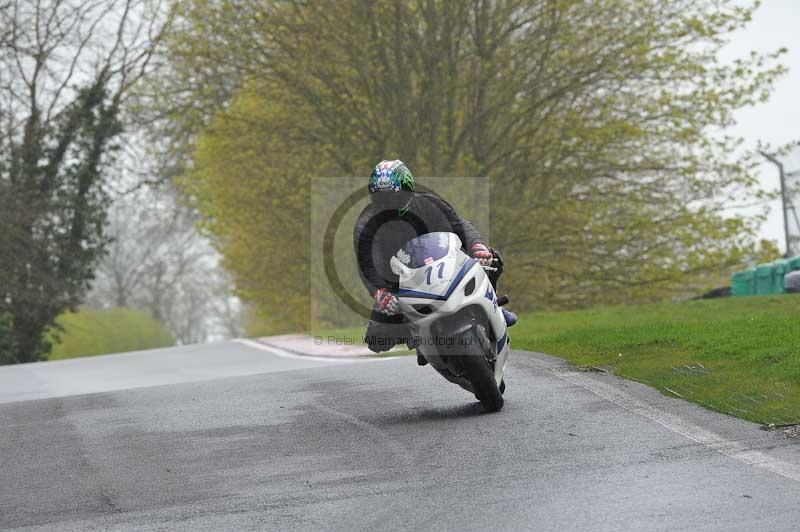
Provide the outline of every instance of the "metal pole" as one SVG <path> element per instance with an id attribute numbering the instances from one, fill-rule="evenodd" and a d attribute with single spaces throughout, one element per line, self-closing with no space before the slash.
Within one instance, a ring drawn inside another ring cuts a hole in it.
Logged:
<path id="1" fill-rule="evenodd" d="M 778 167 L 779 171 L 783 212 L 784 232 L 785 236 L 786 248 L 785 258 L 789 258 L 793 255 L 791 245 L 787 212 L 788 212 L 788 202 L 786 193 L 785 176 L 783 164 L 774 157 L 760 150 L 760 154 Z"/>

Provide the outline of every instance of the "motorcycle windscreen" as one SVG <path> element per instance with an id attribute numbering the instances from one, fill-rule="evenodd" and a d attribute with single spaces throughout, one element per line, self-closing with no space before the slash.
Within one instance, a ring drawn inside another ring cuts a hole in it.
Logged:
<path id="1" fill-rule="evenodd" d="M 396 257 L 405 267 L 400 277 L 400 295 L 410 297 L 425 297 L 442 298 L 460 271 L 467 257 L 459 252 L 461 247 L 461 242 L 458 236 L 452 233 L 444 232 L 435 232 L 420 236 L 409 241 L 397 252 Z"/>

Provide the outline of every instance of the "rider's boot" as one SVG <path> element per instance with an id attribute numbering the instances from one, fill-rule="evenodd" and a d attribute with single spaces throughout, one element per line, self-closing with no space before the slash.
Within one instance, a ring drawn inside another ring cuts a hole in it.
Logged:
<path id="1" fill-rule="evenodd" d="M 408 335 L 406 342 L 408 349 L 415 349 L 419 346 L 418 338 Z M 428 364 L 428 361 L 424 357 L 424 356 L 417 352 L 417 362 L 419 366 L 424 366 Z"/>
<path id="2" fill-rule="evenodd" d="M 513 312 L 502 306 L 503 317 L 504 316 L 507 327 L 510 327 L 517 323 L 517 315 Z"/>

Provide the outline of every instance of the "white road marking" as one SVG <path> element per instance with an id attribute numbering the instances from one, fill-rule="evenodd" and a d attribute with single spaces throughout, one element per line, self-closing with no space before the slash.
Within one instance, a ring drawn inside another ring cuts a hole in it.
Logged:
<path id="1" fill-rule="evenodd" d="M 629 411 L 658 423 L 664 427 L 691 440 L 748 465 L 766 470 L 789 479 L 800 482 L 800 464 L 789 463 L 770 456 L 757 450 L 751 449 L 744 443 L 728 439 L 663 410 L 650 405 L 611 385 L 597 381 L 587 374 L 566 368 L 552 366 L 534 359 L 526 359 L 523 364 L 546 372 L 558 378 L 583 388 Z"/>
<path id="2" fill-rule="evenodd" d="M 398 356 L 387 357 L 375 357 L 365 356 L 357 358 L 353 357 L 346 357 L 332 356 L 328 357 L 298 354 L 263 344 L 263 343 L 248 339 L 236 339 L 234 341 L 243 345 L 271 353 L 271 354 L 285 358 L 305 360 L 309 360 L 326 362 L 355 363 L 388 360 L 393 360 L 401 357 Z"/>

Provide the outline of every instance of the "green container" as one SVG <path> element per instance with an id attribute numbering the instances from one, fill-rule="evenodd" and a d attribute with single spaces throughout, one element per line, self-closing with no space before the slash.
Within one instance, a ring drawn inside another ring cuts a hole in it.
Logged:
<path id="1" fill-rule="evenodd" d="M 755 287 L 754 294 L 759 295 L 766 295 L 774 293 L 774 265 L 770 263 L 771 264 L 766 264 L 758 265 L 755 269 Z"/>
<path id="2" fill-rule="evenodd" d="M 754 292 L 755 269 L 750 269 L 737 272 L 732 276 L 732 295 L 737 296 L 743 296 L 752 295 Z"/>
<path id="3" fill-rule="evenodd" d="M 789 271 L 793 271 L 800 270 L 800 256 L 795 257 L 791 258 L 785 260 L 785 261 L 788 265 L 789 269 Z"/>

